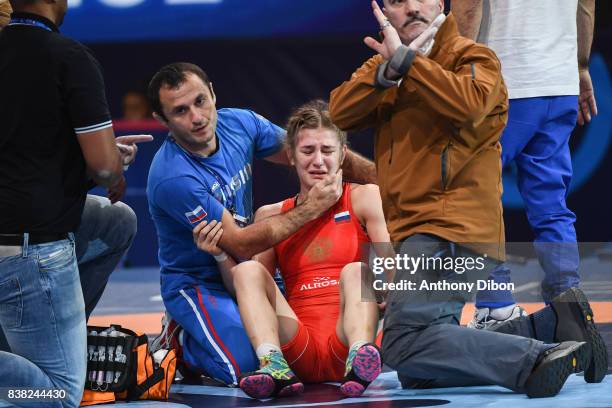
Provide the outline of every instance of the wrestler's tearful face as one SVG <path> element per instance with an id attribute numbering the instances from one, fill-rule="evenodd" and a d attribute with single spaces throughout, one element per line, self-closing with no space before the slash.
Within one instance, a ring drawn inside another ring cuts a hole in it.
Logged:
<path id="1" fill-rule="evenodd" d="M 193 152 L 206 154 L 210 150 L 214 150 L 215 142 L 215 133 L 217 121 L 216 101 L 214 93 L 198 76 L 192 73 L 187 73 L 186 80 L 177 87 L 163 86 L 159 90 L 160 102 L 166 119 L 165 123 L 178 142 Z"/>
<path id="2" fill-rule="evenodd" d="M 424 31 L 444 9 L 444 0 L 383 0 L 384 6 L 383 12 L 393 27 L 396 29 L 401 40 L 404 45 L 408 45 Z"/>
<path id="3" fill-rule="evenodd" d="M 331 129 L 323 128 L 312 129 L 304 128 L 297 133 L 297 142 L 293 154 L 292 163 L 295 167 L 302 186 L 309 189 L 328 174 L 332 174 L 338 171 L 346 153 L 346 146 L 341 146 L 337 133 Z"/>

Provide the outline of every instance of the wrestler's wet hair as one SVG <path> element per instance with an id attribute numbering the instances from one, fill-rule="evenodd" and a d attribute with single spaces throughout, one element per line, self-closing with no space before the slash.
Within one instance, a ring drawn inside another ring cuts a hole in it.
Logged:
<path id="1" fill-rule="evenodd" d="M 294 110 L 289 119 L 286 126 L 287 133 L 285 142 L 286 146 L 290 152 L 294 152 L 297 142 L 297 135 L 301 129 L 314 129 L 323 128 L 332 130 L 337 134 L 341 147 L 347 144 L 347 134 L 335 125 L 331 119 L 330 116 L 328 103 L 322 100 L 314 100 L 303 105 Z"/>
<path id="2" fill-rule="evenodd" d="M 187 75 L 191 73 L 199 77 L 208 88 L 212 91 L 211 83 L 209 77 L 201 68 L 194 64 L 183 62 L 178 62 L 164 66 L 154 75 L 149 84 L 148 89 L 148 97 L 153 111 L 158 115 L 165 119 L 159 96 L 159 92 L 162 86 L 167 86 L 171 88 L 177 88 L 187 80 Z"/>

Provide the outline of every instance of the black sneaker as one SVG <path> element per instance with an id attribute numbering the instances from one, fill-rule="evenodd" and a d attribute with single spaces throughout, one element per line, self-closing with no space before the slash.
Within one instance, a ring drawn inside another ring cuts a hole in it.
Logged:
<path id="1" fill-rule="evenodd" d="M 606 374 L 608 369 L 608 354 L 606 345 L 595 324 L 592 310 L 584 293 L 579 288 L 570 288 L 553 299 L 550 305 L 556 314 L 557 318 L 557 325 L 555 333 L 555 342 L 561 342 L 570 340 L 584 342 L 588 343 L 591 350 L 591 355 L 590 360 L 584 370 L 584 377 L 586 382 L 591 383 L 598 383 L 602 381 Z"/>
<path id="2" fill-rule="evenodd" d="M 559 345 L 544 352 L 539 356 L 532 372 L 525 382 L 525 390 L 528 397 L 535 398 L 551 397 L 557 395 L 570 374 L 582 371 L 588 363 L 590 359 L 590 352 L 589 348 L 585 342 L 580 342 L 569 341 L 558 344 Z"/>

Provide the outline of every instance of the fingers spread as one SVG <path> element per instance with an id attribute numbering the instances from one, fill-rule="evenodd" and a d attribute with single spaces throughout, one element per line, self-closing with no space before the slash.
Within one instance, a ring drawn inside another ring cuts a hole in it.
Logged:
<path id="1" fill-rule="evenodd" d="M 373 1 L 372 2 L 372 7 L 374 15 L 378 22 L 381 26 L 385 23 L 386 19 L 386 16 L 384 15 L 377 2 L 375 0 Z"/>
<path id="2" fill-rule="evenodd" d="M 371 37 L 368 37 L 364 38 L 364 43 L 369 47 L 375 51 L 380 54 L 384 54 L 384 45 L 373 38 Z"/>

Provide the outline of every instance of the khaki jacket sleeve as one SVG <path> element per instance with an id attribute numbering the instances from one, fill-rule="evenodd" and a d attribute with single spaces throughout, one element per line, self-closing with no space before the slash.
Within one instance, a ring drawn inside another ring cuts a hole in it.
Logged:
<path id="1" fill-rule="evenodd" d="M 10 15 L 12 11 L 10 4 L 8 0 L 0 0 L 0 30 L 9 23 L 10 17 Z"/>
<path id="2" fill-rule="evenodd" d="M 481 45 L 475 45 L 459 59 L 453 72 L 445 69 L 435 61 L 419 55 L 414 59 L 413 64 L 401 85 L 408 91 L 416 91 L 421 98 L 435 111 L 462 126 L 478 126 L 483 120 L 499 104 L 501 99 L 506 98 L 501 71 L 501 65 L 493 51 Z"/>
<path id="3" fill-rule="evenodd" d="M 368 60 L 358 69 L 352 75 L 350 80 L 345 82 L 331 92 L 329 105 L 331 118 L 336 125 L 344 130 L 362 130 L 376 125 L 377 107 L 386 94 L 385 90 L 375 88 L 375 81 L 376 71 L 379 65 L 384 62 L 382 56 L 376 55 Z"/>

